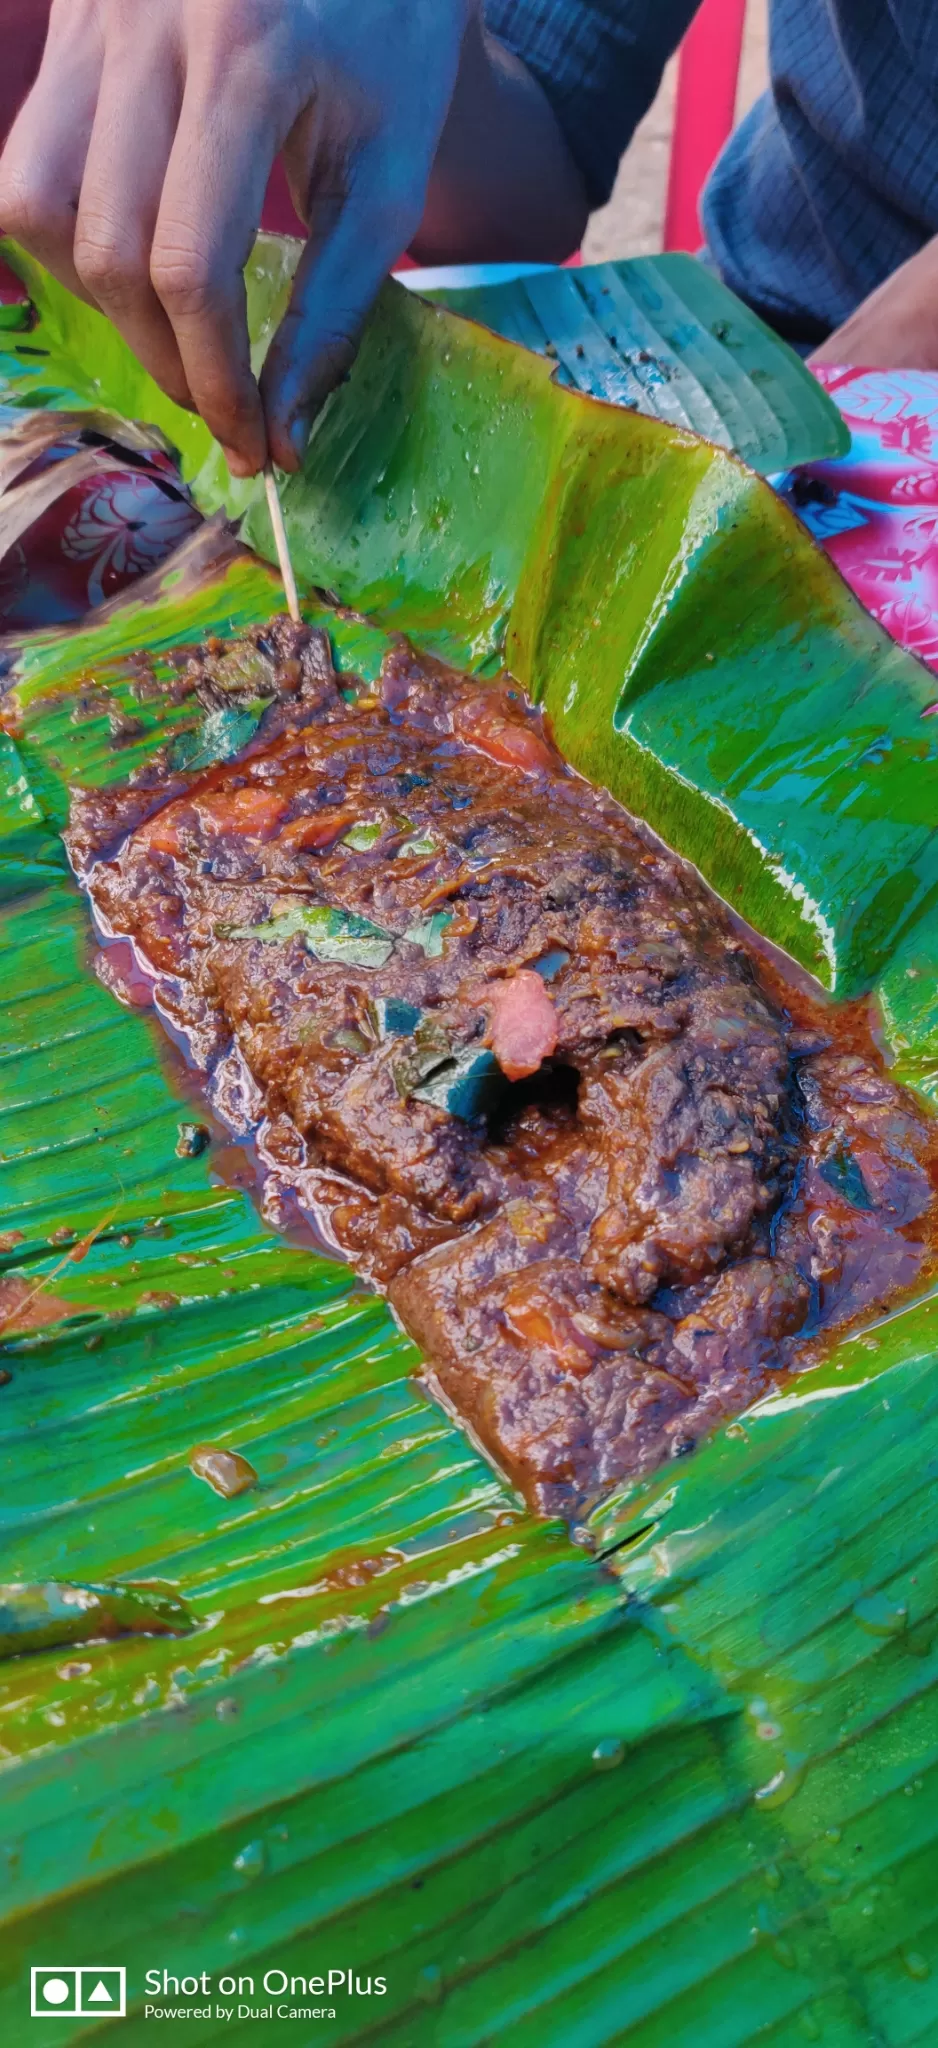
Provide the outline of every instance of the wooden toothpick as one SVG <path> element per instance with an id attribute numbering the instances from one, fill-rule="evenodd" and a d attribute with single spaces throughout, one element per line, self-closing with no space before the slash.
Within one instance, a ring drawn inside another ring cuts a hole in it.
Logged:
<path id="1" fill-rule="evenodd" d="M 273 464 L 269 462 L 265 467 L 264 476 L 267 499 L 281 576 L 284 587 L 290 617 L 297 624 L 301 624 L 301 618 L 296 583 L 291 560 L 282 509 Z"/>

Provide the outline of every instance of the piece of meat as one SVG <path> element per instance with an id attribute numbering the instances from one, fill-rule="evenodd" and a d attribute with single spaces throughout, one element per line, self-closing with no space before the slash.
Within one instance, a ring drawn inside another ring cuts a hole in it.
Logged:
<path id="1" fill-rule="evenodd" d="M 625 1308 L 589 1277 L 576 1257 L 576 1235 L 543 1190 L 536 1198 L 510 1202 L 485 1225 L 426 1255 L 403 1271 L 391 1286 L 391 1302 L 428 1356 L 435 1382 L 512 1481 L 544 1513 L 563 1512 L 621 1475 L 626 1441 L 635 1467 L 667 1452 L 667 1430 L 689 1406 L 690 1388 L 667 1371 L 672 1327 L 665 1316 Z"/>
<path id="2" fill-rule="evenodd" d="M 665 1458 L 685 1451 L 719 1422 L 750 1404 L 785 1357 L 784 1345 L 811 1311 L 812 1287 L 796 1269 L 766 1256 L 742 1261 L 685 1295 L 683 1313 L 632 1307 L 592 1278 L 579 1258 L 579 1232 L 542 1190 L 535 1201 L 510 1203 L 485 1225 L 423 1256 L 403 1270 L 390 1287 L 392 1304 L 428 1354 L 434 1380 L 511 1480 L 542 1513 L 570 1512 L 571 1503 L 584 1505 L 611 1483 L 640 1476 Z"/>
<path id="3" fill-rule="evenodd" d="M 115 987 L 149 977 L 160 1011 L 187 1042 L 218 1113 L 238 1132 L 256 1131 L 268 1215 L 287 1226 L 298 1207 L 389 1296 L 425 1352 L 439 1388 L 529 1500 L 545 1512 L 576 1512 L 604 1489 L 684 1450 L 787 1370 L 815 1355 L 821 1333 L 887 1304 L 933 1264 L 935 1127 L 866 1053 L 831 1049 L 831 1016 L 781 989 L 774 997 L 728 918 L 697 877 L 559 759 L 535 710 L 514 686 L 459 677 L 398 641 L 373 687 L 333 673 L 327 638 L 281 620 L 231 643 L 211 643 L 177 668 L 173 692 L 193 756 L 234 706 L 250 735 L 233 758 L 184 770 L 172 745 L 121 788 L 74 792 L 67 844 L 105 937 L 119 940 Z"/>
<path id="4" fill-rule="evenodd" d="M 729 1392 L 738 1407 L 740 1381 L 780 1355 L 781 1342 L 802 1328 L 811 1309 L 813 1290 L 809 1280 L 794 1264 L 765 1256 L 743 1260 L 718 1275 L 708 1286 L 697 1290 L 697 1300 L 673 1325 L 673 1346 L 696 1387 L 709 1387 L 724 1395 Z"/>
<path id="5" fill-rule="evenodd" d="M 662 1283 L 678 1286 L 692 1282 L 750 1247 L 754 1230 L 780 1198 L 795 1147 L 787 1136 L 785 1112 L 789 1065 L 783 1023 L 753 991 L 743 990 L 708 995 L 698 1006 L 694 1022 L 678 1040 L 652 1050 L 641 1059 L 613 1063 L 588 1080 L 581 1103 L 583 1122 L 594 1127 L 609 1160 L 609 1203 L 594 1223 L 586 1256 L 588 1266 L 603 1283 L 636 1304 L 649 1300 Z"/>
<path id="6" fill-rule="evenodd" d="M 911 1286 L 922 1269 L 927 1245 L 925 1228 L 934 1208 L 934 1149 L 932 1128 L 916 1109 L 908 1094 L 858 1056 L 827 1052 L 808 1060 L 800 1072 L 807 1126 L 797 1192 L 776 1233 L 777 1255 L 809 1276 L 817 1295 L 816 1323 L 837 1330 Z"/>

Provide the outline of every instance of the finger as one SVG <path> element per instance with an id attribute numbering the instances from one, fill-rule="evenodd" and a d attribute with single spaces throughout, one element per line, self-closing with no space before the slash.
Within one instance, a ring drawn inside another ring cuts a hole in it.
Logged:
<path id="1" fill-rule="evenodd" d="M 272 459 L 284 470 L 295 470 L 301 465 L 312 421 L 331 391 L 347 373 L 356 354 L 362 325 L 390 266 L 415 231 L 421 216 L 424 192 L 413 181 L 395 177 L 395 167 L 388 165 L 384 150 L 362 154 L 346 191 L 315 193 L 310 237 L 300 260 L 288 309 L 271 346 L 260 379 Z"/>
<path id="2" fill-rule="evenodd" d="M 37 81 L 15 120 L 0 161 L 0 229 L 10 235 L 80 298 L 90 298 L 75 269 L 73 250 L 76 212 L 103 64 L 102 42 L 89 8 L 74 0 L 74 14 L 54 8 L 48 38 Z"/>
<path id="3" fill-rule="evenodd" d="M 229 79 L 224 94 L 205 97 L 188 87 L 167 171 L 151 253 L 150 277 L 172 327 L 192 399 L 224 449 L 234 474 L 254 475 L 267 461 L 267 440 L 262 405 L 251 365 L 243 271 L 257 232 L 267 181 L 282 139 L 273 117 Z"/>
<path id="4" fill-rule="evenodd" d="M 118 328 L 134 354 L 176 403 L 189 406 L 192 400 L 173 329 L 150 279 L 150 254 L 181 101 L 179 73 L 168 52 L 139 43 L 135 49 L 109 45 L 86 162 L 75 231 L 74 264 L 84 288 Z"/>

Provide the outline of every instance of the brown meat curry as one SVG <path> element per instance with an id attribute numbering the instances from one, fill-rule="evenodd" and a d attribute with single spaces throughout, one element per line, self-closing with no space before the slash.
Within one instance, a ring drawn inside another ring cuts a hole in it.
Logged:
<path id="1" fill-rule="evenodd" d="M 222 1119 L 255 1137 L 266 1172 L 266 1208 L 295 1199 L 336 1246 L 381 1287 L 424 1350 L 435 1386 L 538 1509 L 572 1513 L 613 1483 L 677 1454 L 816 1352 L 819 1337 L 874 1313 L 919 1279 L 931 1258 L 936 1128 L 865 1044 L 844 1043 L 827 1008 L 793 995 L 767 971 L 697 875 L 559 758 L 535 711 L 510 681 L 482 685 L 396 645 L 374 689 L 335 677 L 326 636 L 279 620 L 226 649 L 214 643 L 191 659 L 180 686 L 207 707 L 263 689 L 273 701 L 252 743 L 232 762 L 186 775 L 154 763 L 121 789 L 74 791 L 68 845 L 105 939 L 129 939 L 165 1019 L 184 1039 Z"/>

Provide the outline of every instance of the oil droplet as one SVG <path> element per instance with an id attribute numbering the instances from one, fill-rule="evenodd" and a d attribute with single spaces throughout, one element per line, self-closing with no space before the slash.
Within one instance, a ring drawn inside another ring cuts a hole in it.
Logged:
<path id="1" fill-rule="evenodd" d="M 825 1839 L 834 1844 L 840 1843 L 842 1836 L 842 1832 L 840 1828 L 836 1826 L 832 1826 L 825 1831 Z"/>
<path id="2" fill-rule="evenodd" d="M 233 1868 L 241 1875 L 250 1878 L 261 1876 L 266 1866 L 266 1850 L 262 1840 L 254 1840 L 246 1845 L 233 1860 Z"/>
<path id="3" fill-rule="evenodd" d="M 619 1738 L 607 1737 L 597 1742 L 592 1752 L 592 1761 L 598 1770 L 609 1770 L 615 1768 L 623 1761 L 625 1754 L 625 1745 Z"/>
<path id="4" fill-rule="evenodd" d="M 901 1634 L 908 1625 L 908 1607 L 882 1592 L 876 1592 L 860 1598 L 853 1606 L 853 1615 L 865 1632 L 878 1637 L 886 1637 Z"/>
<path id="5" fill-rule="evenodd" d="M 427 2004 L 437 2004 L 442 1996 L 443 1986 L 442 1973 L 438 1965 L 427 1965 L 418 1975 L 415 1988 L 417 1997 Z"/>
<path id="6" fill-rule="evenodd" d="M 903 1957 L 904 1966 L 909 1976 L 917 1981 L 923 1981 L 930 1976 L 930 1966 L 926 1958 L 917 1952 L 904 1952 Z"/>
<path id="7" fill-rule="evenodd" d="M 773 1941 L 771 1945 L 771 1950 L 777 1960 L 787 1969 L 793 1969 L 795 1965 L 795 1956 L 793 1948 L 787 1940 L 780 1938 Z"/>
<path id="8" fill-rule="evenodd" d="M 781 1872 L 776 1864 L 768 1864 L 764 1872 L 765 1883 L 770 1890 L 776 1891 L 781 1888 L 782 1879 Z"/>
<path id="9" fill-rule="evenodd" d="M 240 1454 L 209 1445 L 200 1445 L 190 1455 L 189 1466 L 194 1475 L 206 1481 L 216 1493 L 226 1498 L 233 1498 L 249 1490 L 258 1483 L 258 1475 L 249 1462 Z"/>
<path id="10" fill-rule="evenodd" d="M 754 1798 L 762 1809 L 773 1809 L 787 1802 L 799 1789 L 803 1781 L 805 1772 L 804 1761 L 792 1759 L 760 1788 L 755 1791 Z"/>

